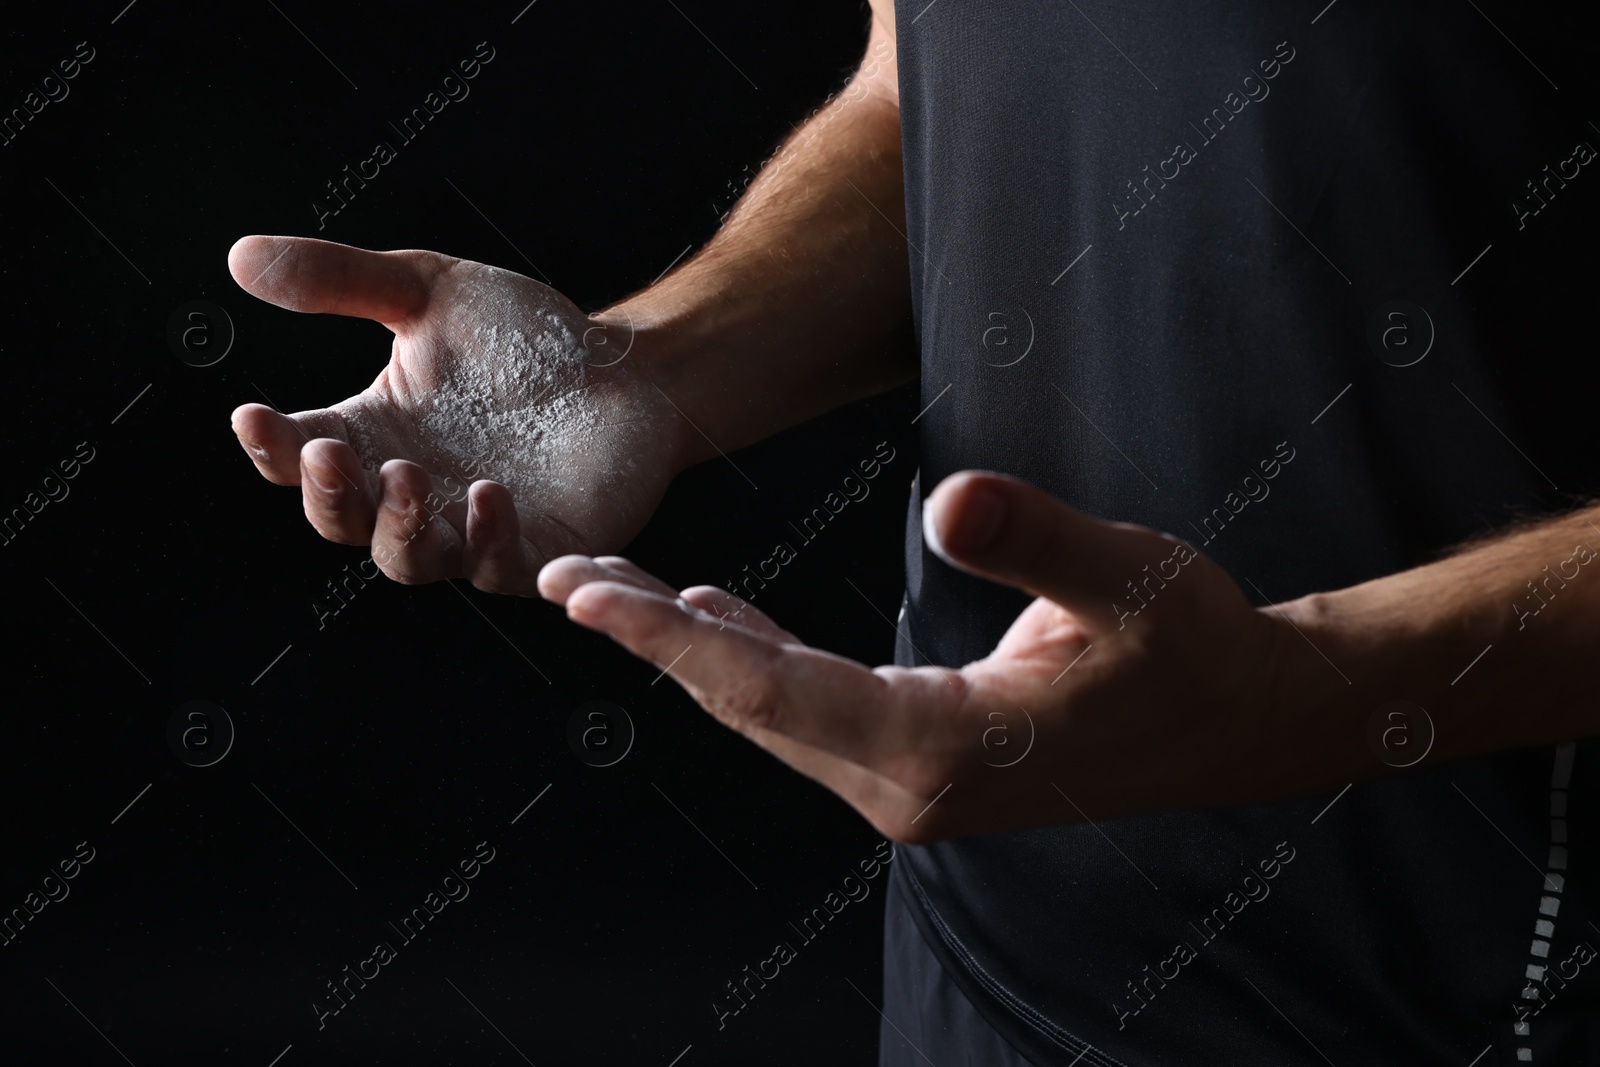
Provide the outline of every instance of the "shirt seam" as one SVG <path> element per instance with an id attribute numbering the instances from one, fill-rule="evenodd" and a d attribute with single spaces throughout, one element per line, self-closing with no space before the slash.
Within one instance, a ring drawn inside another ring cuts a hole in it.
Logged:
<path id="1" fill-rule="evenodd" d="M 908 864 L 904 869 L 908 884 L 913 889 L 917 904 L 921 908 L 949 952 L 970 976 L 997 1002 L 1015 1018 L 1030 1027 L 1046 1039 L 1080 1058 L 1073 1063 L 1082 1061 L 1096 1067 L 1128 1067 L 1128 1065 L 1060 1026 L 1038 1009 L 1030 1005 L 986 970 L 934 908 L 915 873 Z"/>

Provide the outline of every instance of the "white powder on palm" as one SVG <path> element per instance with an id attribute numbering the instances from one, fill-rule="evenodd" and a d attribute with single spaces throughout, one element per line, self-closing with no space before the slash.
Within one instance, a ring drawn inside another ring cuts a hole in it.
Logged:
<path id="1" fill-rule="evenodd" d="M 376 487 L 376 471 L 388 457 L 404 456 L 429 469 L 437 492 L 450 496 L 444 478 L 455 479 L 455 503 L 443 513 L 453 522 L 464 521 L 462 489 L 474 479 L 490 479 L 508 486 L 524 518 L 559 516 L 562 526 L 589 536 L 608 526 L 624 504 L 624 486 L 637 470 L 636 449 L 648 446 L 648 425 L 664 418 L 666 406 L 624 368 L 607 369 L 595 361 L 576 329 L 589 328 L 581 315 L 558 295 L 529 294 L 527 279 L 493 266 L 474 264 L 462 276 L 455 293 L 435 291 L 436 317 L 408 338 L 403 380 L 390 373 L 391 402 L 369 393 L 339 409 L 351 440 Z"/>

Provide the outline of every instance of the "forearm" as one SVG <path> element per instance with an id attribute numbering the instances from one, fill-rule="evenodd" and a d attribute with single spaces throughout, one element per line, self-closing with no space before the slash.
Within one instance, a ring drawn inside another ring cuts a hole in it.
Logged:
<path id="1" fill-rule="evenodd" d="M 892 36 L 875 24 L 866 59 L 847 89 L 794 134 L 759 174 L 719 232 L 699 253 L 660 282 L 595 316 L 599 321 L 632 324 L 635 358 L 685 417 L 681 467 L 740 447 L 844 403 L 890 388 L 915 376 L 916 362 L 911 337 L 899 118 Z"/>
<path id="2" fill-rule="evenodd" d="M 1590 507 L 1464 550 L 1437 562 L 1329 594 L 1319 594 L 1284 606 L 1303 632 L 1331 661 L 1320 684 L 1334 706 L 1319 717 L 1319 732 L 1333 746 L 1351 751 L 1366 747 L 1364 726 L 1387 702 L 1402 698 L 1426 710 L 1435 734 L 1428 764 L 1600 733 L 1600 676 L 1595 657 L 1600 641 L 1600 508 Z M 1420 757 L 1422 725 L 1409 724 Z M 1374 775 L 1385 770 L 1375 759 L 1370 761 Z"/>

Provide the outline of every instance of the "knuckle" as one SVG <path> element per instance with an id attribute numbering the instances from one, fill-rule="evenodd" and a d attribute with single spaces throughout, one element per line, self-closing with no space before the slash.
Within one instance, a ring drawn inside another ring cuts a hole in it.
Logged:
<path id="1" fill-rule="evenodd" d="M 749 734 L 755 731 L 782 732 L 784 720 L 781 707 L 782 699 L 777 687 L 769 678 L 755 676 L 745 680 L 732 689 L 720 694 L 710 692 L 700 702 L 718 719 L 741 733 Z"/>
<path id="2" fill-rule="evenodd" d="M 738 693 L 736 706 L 739 716 L 751 726 L 780 733 L 783 720 L 781 695 L 771 679 L 763 675 L 754 679 Z"/>

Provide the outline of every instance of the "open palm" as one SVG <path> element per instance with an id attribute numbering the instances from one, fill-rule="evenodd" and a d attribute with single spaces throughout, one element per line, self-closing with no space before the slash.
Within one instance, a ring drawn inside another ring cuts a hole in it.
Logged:
<path id="1" fill-rule="evenodd" d="M 349 315 L 380 321 L 395 334 L 389 363 L 366 390 L 330 407 L 284 415 L 258 403 L 236 409 L 232 426 L 263 475 L 279 485 L 300 485 L 307 519 L 329 541 L 373 545 L 373 558 L 391 578 L 410 583 L 465 576 L 482 589 L 533 596 L 538 566 L 562 553 L 608 551 L 621 547 L 644 525 L 675 473 L 683 426 L 669 398 L 626 356 L 632 340 L 629 324 L 592 320 L 558 292 L 534 280 L 500 268 L 420 250 L 374 252 L 307 238 L 248 237 L 235 244 L 228 261 L 236 281 L 255 296 L 291 310 Z"/>
<path id="2" fill-rule="evenodd" d="M 1146 528 L 1094 519 L 1018 479 L 969 470 L 947 477 L 927 500 L 928 545 L 954 567 L 1035 594 L 990 655 L 957 669 L 939 666 L 873 668 L 804 644 L 767 616 L 726 590 L 704 585 L 676 591 L 624 558 L 573 556 L 553 560 L 540 575 L 540 591 L 582 625 L 601 631 L 672 676 L 712 715 L 839 795 L 894 840 L 920 844 L 957 836 L 1190 807 L 1229 805 L 1313 793 L 1372 767 L 1371 758 L 1337 764 L 1328 754 L 1347 757 L 1359 732 L 1302 697 L 1324 683 L 1327 664 L 1292 620 L 1310 610 L 1292 605 L 1254 609 L 1223 569 L 1178 540 Z M 1133 578 L 1149 577 L 1153 599 L 1136 613 L 1121 607 Z"/>

